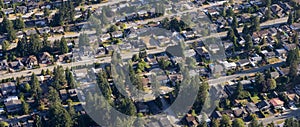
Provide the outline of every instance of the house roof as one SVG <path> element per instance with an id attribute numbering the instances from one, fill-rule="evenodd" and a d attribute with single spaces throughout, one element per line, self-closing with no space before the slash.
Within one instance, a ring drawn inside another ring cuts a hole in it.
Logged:
<path id="1" fill-rule="evenodd" d="M 248 103 L 246 106 L 250 112 L 253 112 L 251 113 L 255 112 L 259 111 L 259 110 L 255 104 L 253 103 Z"/>
<path id="2" fill-rule="evenodd" d="M 277 106 L 283 106 L 284 104 L 285 103 L 278 98 L 274 98 L 269 101 L 272 105 L 276 107 Z"/>

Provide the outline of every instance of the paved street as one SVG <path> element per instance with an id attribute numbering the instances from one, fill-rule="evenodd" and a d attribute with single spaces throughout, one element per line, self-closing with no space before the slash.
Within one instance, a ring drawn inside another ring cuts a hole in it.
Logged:
<path id="1" fill-rule="evenodd" d="M 296 117 L 294 118 L 299 118 L 300 116 L 300 109 L 296 109 L 298 110 L 289 110 L 287 111 L 281 115 L 276 115 L 266 118 L 261 119 L 260 121 L 264 123 L 265 125 L 269 123 L 273 122 L 275 123 L 276 121 L 285 120 L 287 118 Z"/>
<path id="2" fill-rule="evenodd" d="M 271 64 L 256 68 L 249 70 L 239 72 L 236 74 L 227 76 L 223 76 L 218 78 L 212 79 L 211 79 L 207 82 L 211 85 L 217 85 L 225 82 L 228 81 L 232 80 L 238 77 L 248 76 L 253 74 L 257 72 L 261 72 L 272 67 L 279 67 L 283 65 L 285 63 L 283 62 L 278 62 L 280 63 Z"/>

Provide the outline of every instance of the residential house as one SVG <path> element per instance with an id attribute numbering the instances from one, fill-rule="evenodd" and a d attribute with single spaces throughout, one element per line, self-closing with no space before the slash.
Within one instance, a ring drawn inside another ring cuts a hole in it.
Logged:
<path id="1" fill-rule="evenodd" d="M 283 8 L 285 12 L 288 12 L 292 10 L 293 8 L 286 2 L 279 2 L 279 5 Z"/>
<path id="2" fill-rule="evenodd" d="M 251 102 L 247 104 L 246 105 L 246 110 L 250 113 L 255 113 L 259 111 L 258 107 L 253 103 Z"/>
<path id="3" fill-rule="evenodd" d="M 22 103 L 17 97 L 15 98 L 7 98 L 4 103 L 5 106 L 8 113 L 15 113 L 21 110 L 22 108 Z"/>
<path id="4" fill-rule="evenodd" d="M 276 36 L 277 34 L 277 29 L 273 27 L 269 29 L 269 33 L 267 33 L 271 36 Z"/>
<path id="5" fill-rule="evenodd" d="M 266 100 L 264 100 L 259 102 L 255 105 L 261 110 L 266 110 L 270 108 L 270 103 Z"/>
<path id="6" fill-rule="evenodd" d="M 123 36 L 123 32 L 121 31 L 114 31 L 116 32 L 112 32 L 111 35 L 113 38 L 122 38 Z"/>
<path id="7" fill-rule="evenodd" d="M 37 31 L 34 29 L 30 29 L 28 30 L 24 33 L 28 36 L 33 34 L 37 34 Z"/>
<path id="8" fill-rule="evenodd" d="M 110 34 L 106 33 L 108 34 L 104 34 L 100 36 L 100 41 L 103 42 L 104 42 L 110 39 L 111 38 Z"/>
<path id="9" fill-rule="evenodd" d="M 38 26 L 45 26 L 47 24 L 47 20 L 45 19 L 37 19 L 39 20 L 35 20 L 35 25 Z"/>
<path id="10" fill-rule="evenodd" d="M 231 109 L 233 110 L 233 113 L 235 117 L 240 117 L 238 118 L 242 117 L 243 118 L 244 117 L 248 114 L 243 107 L 241 108 L 235 108 Z"/>
<path id="11" fill-rule="evenodd" d="M 38 65 L 38 61 L 36 57 L 37 56 L 31 55 L 30 56 L 24 59 L 24 62 L 27 68 L 32 68 L 37 65 Z"/>
<path id="12" fill-rule="evenodd" d="M 66 89 L 61 89 L 63 90 L 59 90 L 59 93 L 62 100 L 67 100 L 68 96 L 67 91 Z"/>
<path id="13" fill-rule="evenodd" d="M 284 10 L 277 4 L 273 4 L 270 8 L 273 12 L 275 14 L 280 17 L 282 17 L 286 14 L 284 14 Z"/>
<path id="14" fill-rule="evenodd" d="M 278 98 L 274 98 L 270 100 L 269 101 L 269 102 L 271 105 L 272 106 L 276 109 L 280 109 L 284 106 L 284 102 Z"/>
<path id="15" fill-rule="evenodd" d="M 100 57 L 105 55 L 106 51 L 104 47 L 98 47 L 98 49 L 96 51 L 95 57 Z"/>
<path id="16" fill-rule="evenodd" d="M 20 14 L 24 14 L 28 12 L 27 7 L 25 6 L 17 6 L 16 8 L 17 12 L 22 13 Z"/>
<path id="17" fill-rule="evenodd" d="M 250 61 L 247 59 L 241 59 L 238 63 L 239 66 L 242 67 L 243 67 L 250 64 Z"/>
<path id="18" fill-rule="evenodd" d="M 60 33 L 58 34 L 64 33 L 64 28 L 61 26 L 57 26 L 59 27 L 52 27 L 52 32 L 55 33 Z"/>
<path id="19" fill-rule="evenodd" d="M 14 70 L 18 71 L 24 68 L 24 67 L 23 63 L 19 60 L 20 61 L 14 61 L 9 63 L 9 67 Z"/>
<path id="20" fill-rule="evenodd" d="M 125 44 L 120 44 L 119 47 L 120 50 L 130 50 L 132 47 L 130 43 L 123 43 Z"/>
<path id="21" fill-rule="evenodd" d="M 16 33 L 16 37 L 19 38 L 23 38 L 24 36 L 24 35 L 23 31 L 17 31 Z"/>
<path id="22" fill-rule="evenodd" d="M 76 89 L 69 89 L 68 92 L 69 96 L 72 97 L 77 97 L 77 93 Z"/>
<path id="23" fill-rule="evenodd" d="M 275 52 L 278 57 L 286 58 L 287 56 L 287 51 L 285 49 L 281 48 L 282 49 L 276 49 Z"/>
<path id="24" fill-rule="evenodd" d="M 290 25 L 290 28 L 293 30 L 299 30 L 300 28 L 300 23 L 292 23 L 294 24 Z"/>
<path id="25" fill-rule="evenodd" d="M 284 49 L 287 49 L 285 50 L 290 51 L 296 49 L 297 45 L 295 44 L 290 44 L 284 43 L 286 44 L 283 44 Z"/>
<path id="26" fill-rule="evenodd" d="M 271 72 L 271 74 L 270 72 L 271 78 L 275 79 L 279 77 L 280 75 L 276 70 L 275 72 Z"/>
<path id="27" fill-rule="evenodd" d="M 222 113 L 221 115 L 220 111 L 214 111 L 211 115 L 210 117 L 214 119 L 218 119 L 222 118 Z"/>
<path id="28" fill-rule="evenodd" d="M 50 27 L 46 27 L 38 29 L 39 34 L 43 34 L 51 32 L 51 31 Z"/>
<path id="29" fill-rule="evenodd" d="M 210 48 L 208 49 L 214 53 L 217 53 L 220 49 L 219 45 L 215 44 L 209 44 L 208 48 Z"/>
<path id="30" fill-rule="evenodd" d="M 52 63 L 53 59 L 53 57 L 47 52 L 43 52 L 41 55 L 40 53 L 39 60 L 42 64 L 48 64 Z"/>
<path id="31" fill-rule="evenodd" d="M 288 103 L 293 104 L 298 104 L 300 101 L 300 99 L 298 95 L 296 94 L 286 94 L 290 102 Z"/>
<path id="32" fill-rule="evenodd" d="M 198 120 L 197 122 L 196 117 L 191 114 L 187 114 L 185 118 L 189 126 L 197 126 L 198 124 Z"/>
<path id="33" fill-rule="evenodd" d="M 9 66 L 7 62 L 7 60 L 3 60 L 1 61 L 0 62 L 0 70 L 7 70 Z"/>
<path id="34" fill-rule="evenodd" d="M 116 45 L 110 45 L 106 47 L 106 51 L 107 49 L 108 53 L 112 53 L 113 51 L 117 51 L 118 50 L 118 46 Z"/>
<path id="35" fill-rule="evenodd" d="M 3 9 L 4 14 L 7 15 L 14 13 L 14 9 L 12 8 L 6 8 L 8 9 Z"/>
<path id="36" fill-rule="evenodd" d="M 254 40 L 254 43 L 259 43 L 260 41 L 260 37 L 258 32 L 254 32 L 252 36 L 252 40 Z"/>
<path id="37" fill-rule="evenodd" d="M 6 82 L 8 83 L 4 83 L 0 84 L 0 88 L 2 95 L 6 95 L 11 93 L 15 93 L 16 91 L 16 84 L 13 82 Z"/>
<path id="38" fill-rule="evenodd" d="M 260 52 L 263 54 L 264 54 L 264 55 L 267 59 L 274 58 L 276 55 L 276 53 L 272 51 L 270 52 L 266 51 L 268 50 L 264 50 Z"/>
<path id="39" fill-rule="evenodd" d="M 149 106 L 142 102 L 138 102 L 136 105 L 137 108 L 139 113 L 149 113 Z"/>
<path id="40" fill-rule="evenodd" d="M 227 61 L 222 62 L 223 65 L 226 70 L 228 70 L 235 69 L 237 66 L 237 64 L 233 62 L 228 63 L 230 62 Z"/>

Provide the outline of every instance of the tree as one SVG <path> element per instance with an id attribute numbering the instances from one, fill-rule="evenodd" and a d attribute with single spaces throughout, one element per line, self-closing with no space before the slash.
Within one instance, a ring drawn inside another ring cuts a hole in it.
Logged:
<path id="1" fill-rule="evenodd" d="M 241 118 L 238 118 L 234 120 L 232 124 L 232 127 L 245 127 L 245 123 L 244 122 Z"/>
<path id="2" fill-rule="evenodd" d="M 44 17 L 49 17 L 50 13 L 50 11 L 46 6 L 43 11 L 44 15 Z"/>
<path id="3" fill-rule="evenodd" d="M 236 17 L 237 16 L 233 16 L 232 24 L 231 25 L 233 29 L 239 28 L 238 27 L 238 21 Z"/>
<path id="4" fill-rule="evenodd" d="M 3 29 L 2 30 L 3 33 L 8 33 L 8 35 L 7 36 L 9 41 L 14 41 L 12 40 L 16 39 L 16 35 L 13 25 L 13 23 L 5 16 L 2 22 L 2 25 L 1 25 Z"/>
<path id="5" fill-rule="evenodd" d="M 233 29 L 229 28 L 228 32 L 227 33 L 227 38 L 231 40 L 235 37 L 235 35 Z"/>
<path id="6" fill-rule="evenodd" d="M 27 102 L 23 101 L 22 102 L 22 110 L 24 114 L 28 114 L 29 112 L 29 104 Z"/>
<path id="7" fill-rule="evenodd" d="M 252 50 L 253 46 L 253 44 L 251 36 L 248 34 L 245 39 L 246 43 L 245 44 L 245 49 L 249 51 L 250 50 Z"/>
<path id="8" fill-rule="evenodd" d="M 226 17 L 227 13 L 226 15 L 226 9 L 224 7 L 221 11 L 221 14 L 220 15 L 224 17 Z"/>
<path id="9" fill-rule="evenodd" d="M 90 41 L 87 34 L 83 33 L 82 32 L 79 36 L 79 47 L 88 46 L 89 46 L 89 41 Z"/>
<path id="10" fill-rule="evenodd" d="M 4 42 L 3 40 L 2 46 L 2 50 L 5 52 L 9 49 L 10 45 L 10 43 L 9 42 L 5 40 Z"/>
<path id="11" fill-rule="evenodd" d="M 295 32 L 294 36 L 293 37 L 293 43 L 298 45 L 299 44 L 298 33 L 299 32 Z"/>
<path id="12" fill-rule="evenodd" d="M 23 18 L 21 17 L 17 18 L 15 21 L 14 28 L 17 29 L 21 29 L 25 28 L 25 24 Z"/>
<path id="13" fill-rule="evenodd" d="M 253 22 L 252 27 L 252 31 L 259 31 L 260 29 L 260 18 L 258 16 L 254 16 L 256 17 L 252 18 L 252 24 Z"/>
<path id="14" fill-rule="evenodd" d="M 31 87 L 30 84 L 26 83 L 25 83 L 23 87 L 24 87 L 25 92 L 27 93 L 31 91 Z"/>
<path id="15" fill-rule="evenodd" d="M 36 115 L 36 119 L 34 121 L 34 125 L 32 126 L 37 127 L 43 127 L 43 125 L 41 117 L 38 115 Z"/>
<path id="16" fill-rule="evenodd" d="M 60 51 L 63 55 L 64 54 L 69 52 L 69 50 L 65 37 L 62 37 L 60 43 Z"/>
<path id="17" fill-rule="evenodd" d="M 41 40 L 39 36 L 40 35 L 35 34 L 31 34 L 30 36 L 29 43 L 28 48 L 29 46 L 29 54 L 33 54 L 35 55 L 39 54 L 42 48 L 42 45 Z"/>
<path id="18" fill-rule="evenodd" d="M 43 69 L 42 68 L 41 75 L 45 76 L 46 74 L 45 70 Z"/>
<path id="19" fill-rule="evenodd" d="M 251 114 L 252 119 L 249 125 L 247 126 L 250 127 L 263 127 L 263 124 L 258 122 L 257 118 L 255 114 Z"/>
<path id="20" fill-rule="evenodd" d="M 287 22 L 289 25 L 292 25 L 295 19 L 294 20 L 294 15 L 291 11 L 289 14 L 289 16 Z"/>
<path id="21" fill-rule="evenodd" d="M 56 106 L 57 105 L 61 105 L 61 100 L 57 91 L 57 89 L 56 91 L 53 87 L 49 87 L 49 89 L 48 98 L 51 105 L 53 107 L 52 105 Z"/>
<path id="22" fill-rule="evenodd" d="M 224 116 L 223 114 L 220 122 L 220 127 L 231 127 L 232 122 L 231 121 L 229 116 L 224 114 Z"/>
<path id="23" fill-rule="evenodd" d="M 271 3 L 272 4 L 271 0 L 266 0 L 265 3 L 266 1 L 266 6 L 269 7 L 270 7 Z"/>
<path id="24" fill-rule="evenodd" d="M 228 17 L 231 17 L 235 15 L 235 14 L 232 8 L 228 8 L 230 9 L 227 9 L 227 13 L 226 13 Z"/>
<path id="25" fill-rule="evenodd" d="M 211 127 L 220 127 L 220 121 L 217 119 L 213 119 L 211 125 Z"/>
<path id="26" fill-rule="evenodd" d="M 291 78 L 295 78 L 298 74 L 298 66 L 297 62 L 293 62 L 290 64 L 290 68 L 289 75 Z"/>
<path id="27" fill-rule="evenodd" d="M 65 72 L 66 75 L 66 79 L 69 87 L 73 89 L 76 88 L 76 85 L 74 77 L 72 73 L 69 69 L 68 67 Z"/>
<path id="28" fill-rule="evenodd" d="M 277 87 L 275 79 L 268 79 L 267 82 L 268 88 L 269 90 L 273 90 Z"/>
<path id="29" fill-rule="evenodd" d="M 261 41 L 261 45 L 263 45 L 267 44 L 267 41 L 265 37 L 263 37 Z"/>
<path id="30" fill-rule="evenodd" d="M 244 25 L 242 32 L 244 35 L 250 34 L 249 33 L 250 31 L 248 26 L 246 25 Z"/>
<path id="31" fill-rule="evenodd" d="M 266 18 L 266 20 L 270 20 L 272 18 L 271 13 L 272 15 L 271 9 L 268 7 L 265 12 Z"/>
<path id="32" fill-rule="evenodd" d="M 299 50 L 297 47 L 296 49 L 292 50 L 289 52 L 288 53 L 286 61 L 287 66 L 289 66 L 293 63 L 298 64 L 299 60 Z"/>
<path id="33" fill-rule="evenodd" d="M 160 66 L 163 70 L 167 69 L 171 64 L 172 63 L 168 60 L 164 60 L 162 59 L 158 61 L 158 62 Z"/>
<path id="34" fill-rule="evenodd" d="M 42 93 L 42 88 L 41 90 L 40 84 L 36 75 L 33 73 L 31 76 L 30 84 L 32 88 L 32 93 L 35 98 L 39 98 Z"/>
<path id="35" fill-rule="evenodd" d="M 70 115 L 64 107 L 61 106 L 63 105 L 52 105 L 51 107 L 50 105 L 49 114 L 49 123 L 51 126 L 58 127 L 71 127 L 72 125 L 72 120 Z"/>
<path id="36" fill-rule="evenodd" d="M 9 124 L 7 122 L 3 121 L 0 122 L 0 127 L 9 127 Z"/>

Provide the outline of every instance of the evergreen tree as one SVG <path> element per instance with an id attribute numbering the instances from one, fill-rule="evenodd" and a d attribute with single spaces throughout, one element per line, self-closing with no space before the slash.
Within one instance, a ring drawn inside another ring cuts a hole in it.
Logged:
<path id="1" fill-rule="evenodd" d="M 9 49 L 10 45 L 10 43 L 9 42 L 5 40 L 4 42 L 3 40 L 2 46 L 2 50 L 5 52 Z"/>
<path id="2" fill-rule="evenodd" d="M 3 29 L 2 28 L 2 33 L 8 33 L 8 34 L 7 36 L 9 41 L 14 41 L 12 40 L 16 39 L 16 33 L 14 29 L 12 21 L 10 21 L 5 15 L 1 24 L 1 26 Z"/>
<path id="3" fill-rule="evenodd" d="M 42 118 L 38 115 L 36 115 L 36 120 L 35 118 L 33 126 L 36 127 L 43 127 Z"/>
<path id="4" fill-rule="evenodd" d="M 217 119 L 213 119 L 211 125 L 211 127 L 220 127 L 220 121 Z"/>
<path id="5" fill-rule="evenodd" d="M 271 9 L 268 7 L 265 12 L 266 18 L 266 20 L 270 20 L 272 18 L 271 13 L 272 15 Z"/>
<path id="6" fill-rule="evenodd" d="M 252 24 L 253 22 L 252 26 L 252 30 L 253 32 L 261 30 L 260 29 L 260 19 L 257 15 L 256 17 L 252 18 Z"/>
<path id="7" fill-rule="evenodd" d="M 244 25 L 242 32 L 244 35 L 250 34 L 249 33 L 250 31 L 248 26 L 246 25 Z"/>
<path id="8" fill-rule="evenodd" d="M 292 25 L 295 19 L 294 18 L 294 14 L 291 12 L 290 11 L 287 23 L 290 25 Z"/>
<path id="9" fill-rule="evenodd" d="M 231 127 L 232 121 L 231 123 L 230 117 L 226 115 L 222 115 L 222 117 L 220 123 L 220 127 Z"/>
<path id="10" fill-rule="evenodd" d="M 227 33 L 227 38 L 231 40 L 235 37 L 235 35 L 233 29 L 229 28 L 228 32 Z"/>
<path id="11" fill-rule="evenodd" d="M 232 124 L 232 127 L 245 127 L 245 123 L 244 122 L 241 118 L 238 118 L 234 120 Z"/>
<path id="12" fill-rule="evenodd" d="M 71 127 L 72 125 L 72 120 L 70 115 L 64 107 L 61 106 L 63 105 L 52 105 L 51 107 L 50 105 L 49 112 L 49 125 L 53 126 L 54 127 Z"/>
<path id="13" fill-rule="evenodd" d="M 69 52 L 69 49 L 65 38 L 63 37 L 62 36 L 60 43 L 60 51 L 63 55 L 64 54 Z"/>
<path id="14" fill-rule="evenodd" d="M 30 84 L 32 88 L 32 93 L 35 98 L 40 98 L 41 93 L 42 95 L 42 90 L 40 86 L 40 84 L 36 75 L 34 73 L 31 75 L 31 79 Z"/>
<path id="15" fill-rule="evenodd" d="M 249 51 L 250 50 L 252 50 L 253 46 L 252 37 L 248 34 L 245 39 L 246 43 L 245 44 L 245 49 Z"/>
<path id="16" fill-rule="evenodd" d="M 34 54 L 35 55 L 39 54 L 42 48 L 42 44 L 40 38 L 37 34 L 31 34 L 30 37 L 28 46 L 29 48 L 28 52 L 29 50 L 30 52 L 30 54 Z"/>
<path id="17" fill-rule="evenodd" d="M 21 17 L 17 18 L 15 21 L 14 28 L 17 29 L 21 29 L 25 28 L 25 24 L 23 18 Z"/>
<path id="18" fill-rule="evenodd" d="M 233 16 L 232 25 L 231 27 L 234 29 L 238 28 L 238 21 L 236 17 L 237 16 Z"/>
<path id="19" fill-rule="evenodd" d="M 27 102 L 23 101 L 22 102 L 22 110 L 24 115 L 28 114 L 29 112 L 29 104 Z"/>
<path id="20" fill-rule="evenodd" d="M 293 43 L 298 45 L 299 43 L 298 32 L 295 32 L 295 35 L 293 37 Z"/>

